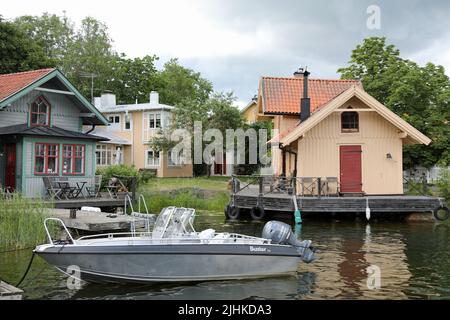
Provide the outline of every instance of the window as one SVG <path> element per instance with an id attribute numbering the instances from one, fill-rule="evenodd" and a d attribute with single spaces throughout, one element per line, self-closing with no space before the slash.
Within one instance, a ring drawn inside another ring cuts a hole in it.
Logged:
<path id="1" fill-rule="evenodd" d="M 126 114 L 125 117 L 125 130 L 130 130 L 131 128 L 131 116 L 130 114 Z"/>
<path id="2" fill-rule="evenodd" d="M 112 147 L 109 145 L 100 144 L 96 146 L 96 163 L 98 166 L 102 166 L 111 165 L 112 151 Z"/>
<path id="3" fill-rule="evenodd" d="M 85 160 L 85 145 L 63 145 L 63 174 L 72 175 L 84 174 Z"/>
<path id="4" fill-rule="evenodd" d="M 35 148 L 35 174 L 46 174 L 50 175 L 54 174 L 58 174 L 59 152 L 59 146 L 60 145 L 56 144 L 36 143 Z"/>
<path id="5" fill-rule="evenodd" d="M 119 124 L 120 122 L 120 116 L 111 116 L 108 118 L 109 122 L 109 123 L 114 124 Z"/>
<path id="6" fill-rule="evenodd" d="M 161 128 L 161 114 L 159 113 L 149 113 L 149 127 L 150 129 Z"/>
<path id="7" fill-rule="evenodd" d="M 341 114 L 341 132 L 358 132 L 359 130 L 359 116 L 357 112 L 350 111 L 346 111 Z"/>
<path id="8" fill-rule="evenodd" d="M 40 96 L 31 104 L 30 113 L 30 126 L 49 126 L 50 124 L 50 104 L 46 101 L 44 97 Z"/>
<path id="9" fill-rule="evenodd" d="M 160 153 L 152 150 L 147 150 L 147 160 L 146 162 L 147 166 L 159 166 L 160 164 Z"/>
<path id="10" fill-rule="evenodd" d="M 183 150 L 178 150 L 178 152 L 177 153 L 175 149 L 174 151 L 173 149 L 169 151 L 168 156 L 168 165 L 171 166 L 181 166 L 183 163 Z"/>

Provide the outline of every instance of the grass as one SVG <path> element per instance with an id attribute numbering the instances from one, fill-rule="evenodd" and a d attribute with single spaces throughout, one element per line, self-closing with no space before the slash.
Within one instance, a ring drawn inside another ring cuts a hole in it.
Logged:
<path id="1" fill-rule="evenodd" d="M 46 216 L 46 211 L 49 205 L 43 201 L 34 199 L 27 199 L 15 193 L 12 198 L 7 200 L 0 199 L 0 247 L 8 249 L 21 249 L 36 245 L 45 242 L 46 238 L 43 222 Z"/>
<path id="2" fill-rule="evenodd" d="M 201 211 L 222 211 L 229 201 L 228 182 L 231 177 L 198 177 L 196 178 L 152 178 L 144 185 L 140 186 L 140 192 L 144 194 L 149 211 L 155 213 L 159 213 L 163 207 L 174 206 L 194 208 Z"/>
<path id="3" fill-rule="evenodd" d="M 168 191 L 187 188 L 196 188 L 204 190 L 217 191 L 223 191 L 227 190 L 228 182 L 230 179 L 230 177 L 199 177 L 195 178 L 152 178 L 144 185 L 140 187 L 142 193 L 151 192 Z"/>

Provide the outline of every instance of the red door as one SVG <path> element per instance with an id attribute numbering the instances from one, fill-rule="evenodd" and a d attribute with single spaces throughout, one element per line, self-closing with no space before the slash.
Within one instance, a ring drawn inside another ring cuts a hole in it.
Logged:
<path id="1" fill-rule="evenodd" d="M 13 191 L 15 188 L 15 183 L 16 161 L 16 145 L 14 144 L 6 144 L 5 146 L 6 160 L 6 166 L 5 183 L 5 187 L 10 187 Z"/>
<path id="2" fill-rule="evenodd" d="M 356 145 L 352 146 L 340 146 L 340 192 L 362 192 L 362 185 L 361 162 L 361 155 L 362 151 L 360 145 Z"/>

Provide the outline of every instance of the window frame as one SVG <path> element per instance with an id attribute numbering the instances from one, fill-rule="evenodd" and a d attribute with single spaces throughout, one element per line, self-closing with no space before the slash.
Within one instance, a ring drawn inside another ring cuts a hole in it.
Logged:
<path id="1" fill-rule="evenodd" d="M 59 146 L 61 145 L 53 143 L 37 142 L 35 143 L 34 162 L 34 175 L 41 176 L 55 176 L 59 175 L 59 166 L 60 166 L 59 162 L 60 154 L 59 155 L 60 150 Z M 49 158 L 55 158 L 56 172 L 50 173 L 48 171 L 48 162 Z M 43 166 L 44 172 L 37 172 L 36 170 L 37 158 L 43 158 L 44 162 Z M 49 156 L 49 146 L 55 146 L 56 148 L 55 156 Z M 38 146 L 43 146 L 44 148 L 44 156 L 42 156 L 38 155 Z"/>
<path id="2" fill-rule="evenodd" d="M 167 158 L 168 166 L 171 167 L 180 167 L 184 165 L 185 163 L 183 155 L 184 157 L 184 154 L 183 149 L 179 150 L 178 154 L 175 158 L 177 161 L 177 163 L 172 162 L 172 155 L 173 149 L 170 149 L 167 153 Z"/>
<path id="3" fill-rule="evenodd" d="M 160 112 L 150 112 L 152 113 L 148 113 L 148 128 L 152 130 L 161 129 L 162 127 L 162 113 Z M 159 126 L 157 126 L 157 120 L 159 120 Z M 152 128 L 151 124 L 153 120 L 153 126 Z M 157 117 L 158 115 L 159 117 L 159 118 Z"/>
<path id="4" fill-rule="evenodd" d="M 148 168 L 160 167 L 161 163 L 161 152 L 156 152 L 152 149 L 147 149 L 145 152 L 145 166 Z M 150 160 L 149 153 L 150 152 L 154 153 L 153 154 L 153 164 L 149 164 L 149 158 Z M 155 159 L 159 160 L 157 164 L 155 164 Z M 158 154 L 158 157 L 155 157 L 156 154 Z"/>
<path id="5" fill-rule="evenodd" d="M 341 113 L 341 118 L 340 116 L 341 124 L 341 133 L 358 133 L 359 131 L 359 113 L 349 108 L 348 111 L 345 111 Z M 349 115 L 354 115 L 354 117 L 351 122 L 349 121 L 344 121 L 344 117 L 347 116 L 351 116 Z M 351 125 L 355 125 L 355 127 L 353 128 L 344 128 L 344 124 Z"/>
<path id="6" fill-rule="evenodd" d="M 29 123 L 30 127 L 50 127 L 51 121 L 51 106 L 50 104 L 45 97 L 41 95 L 36 98 L 31 104 L 29 110 Z M 39 112 L 33 112 L 33 106 L 34 104 L 38 104 L 39 102 L 43 102 L 47 108 L 46 113 Z M 39 115 L 45 114 L 46 116 L 46 122 L 45 124 L 33 123 L 32 119 L 34 114 L 38 115 L 37 119 L 39 119 Z"/>
<path id="7" fill-rule="evenodd" d="M 96 166 L 107 166 L 112 165 L 112 155 L 113 153 L 112 148 L 110 145 L 104 144 L 98 144 L 97 143 L 95 152 L 96 152 Z M 101 163 L 97 163 L 99 160 L 100 159 L 106 159 L 105 163 L 103 164 L 100 162 Z M 100 156 L 100 158 L 97 156 L 97 152 L 99 152 L 101 156 L 104 151 L 106 157 Z M 110 151 L 109 153 L 109 157 L 108 155 L 108 151 Z"/>
<path id="8" fill-rule="evenodd" d="M 64 165 L 64 159 L 70 159 L 71 161 L 71 172 L 67 172 L 66 174 L 63 167 L 62 172 L 63 175 L 76 176 L 81 176 L 85 175 L 86 157 L 86 145 L 82 144 L 63 144 L 62 147 L 62 160 Z M 82 160 L 82 172 L 75 172 L 75 167 L 76 159 L 80 159 L 81 158 Z M 72 148 L 72 152 L 70 157 L 66 157 L 64 154 L 64 148 L 66 147 L 70 147 Z M 77 153 L 76 149 L 77 147 L 81 147 L 82 155 L 81 157 L 77 156 L 76 153 Z"/>

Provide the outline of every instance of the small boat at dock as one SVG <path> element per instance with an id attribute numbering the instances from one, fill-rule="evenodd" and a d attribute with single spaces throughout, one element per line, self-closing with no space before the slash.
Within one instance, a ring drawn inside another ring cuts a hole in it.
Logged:
<path id="1" fill-rule="evenodd" d="M 75 241 L 61 219 L 49 218 L 43 221 L 50 243 L 37 246 L 34 252 L 63 273 L 67 273 L 67 268 L 75 266 L 79 268 L 81 280 L 96 282 L 133 283 L 222 280 L 256 278 L 290 274 L 296 272 L 301 261 L 308 263 L 315 259 L 314 251 L 309 240 L 299 241 L 288 224 L 276 221 L 267 222 L 260 237 L 256 237 L 226 232 L 218 233 L 211 229 L 196 232 L 193 225 L 195 215 L 195 209 L 168 207 L 160 213 L 151 232 L 112 233 L 81 237 Z M 52 220 L 61 223 L 67 235 L 67 240 L 52 240 L 47 223 Z"/>

